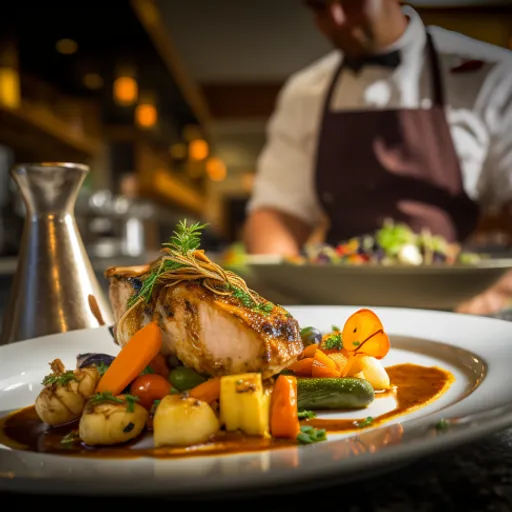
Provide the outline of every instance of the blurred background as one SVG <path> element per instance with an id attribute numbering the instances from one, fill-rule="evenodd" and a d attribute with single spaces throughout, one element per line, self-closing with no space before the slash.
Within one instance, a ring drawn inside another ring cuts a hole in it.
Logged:
<path id="1" fill-rule="evenodd" d="M 38 3 L 18 0 L 0 20 L 0 280 L 0 314 L 14 270 L 25 210 L 8 173 L 14 162 L 37 161 L 69 161 L 87 163 L 92 168 L 78 200 L 76 215 L 89 254 L 100 275 L 106 266 L 145 261 L 158 251 L 160 242 L 171 234 L 177 219 L 204 220 L 210 224 L 205 236 L 205 248 L 219 254 L 239 241 L 245 206 L 252 188 L 256 159 L 265 141 L 265 124 L 274 107 L 276 95 L 288 76 L 331 50 L 314 26 L 309 12 L 296 0 L 126 0 L 57 2 L 53 0 Z M 512 48 L 512 12 L 510 1 L 411 1 L 426 23 L 438 25 L 505 48 Z M 505 235 L 498 217 L 484 227 L 487 242 L 499 244 Z"/>

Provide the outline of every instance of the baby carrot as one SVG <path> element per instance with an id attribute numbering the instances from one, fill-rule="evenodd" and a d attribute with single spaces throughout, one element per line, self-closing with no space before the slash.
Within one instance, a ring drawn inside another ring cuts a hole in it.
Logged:
<path id="1" fill-rule="evenodd" d="M 270 419 L 270 428 L 272 437 L 281 438 L 295 439 L 300 432 L 300 425 L 298 417 L 297 400 L 297 386 L 296 377 L 290 376 L 280 375 L 276 381 L 271 398 Z"/>
<path id="2" fill-rule="evenodd" d="M 110 392 L 115 396 L 119 394 L 147 367 L 150 362 L 160 351 L 162 344 L 162 336 L 160 328 L 155 322 L 151 322 L 135 333 L 125 346 L 122 348 L 98 383 L 96 390 L 97 393 L 106 392 Z"/>
<path id="3" fill-rule="evenodd" d="M 220 377 L 216 377 L 208 380 L 198 385 L 189 391 L 188 393 L 190 397 L 209 403 L 209 404 L 219 399 L 220 395 Z"/>

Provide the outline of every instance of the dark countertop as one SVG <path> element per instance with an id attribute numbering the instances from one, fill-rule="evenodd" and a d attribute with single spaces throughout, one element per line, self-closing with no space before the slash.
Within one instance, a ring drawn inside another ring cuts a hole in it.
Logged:
<path id="1" fill-rule="evenodd" d="M 292 490 L 290 494 L 240 497 L 228 501 L 226 497 L 216 498 L 208 497 L 207 505 L 215 502 L 225 510 L 239 510 L 243 512 L 251 510 L 284 512 L 288 511 L 324 509 L 351 512 L 387 511 L 408 512 L 436 512 L 460 510 L 466 512 L 503 512 L 512 510 L 512 429 L 458 449 L 421 460 L 410 465 L 370 480 L 345 485 L 341 482 L 334 482 L 325 488 L 303 492 L 299 489 Z M 90 497 L 79 498 L 85 507 L 89 503 L 97 510 L 117 508 L 128 510 L 140 508 L 150 510 L 156 505 L 185 505 L 184 501 L 142 499 L 98 498 Z M 26 504 L 37 504 L 38 508 L 49 506 L 58 507 L 76 502 L 76 498 L 43 496 L 15 495 L 4 493 L 0 495 L 2 501 L 7 498 L 14 499 L 18 508 Z"/>

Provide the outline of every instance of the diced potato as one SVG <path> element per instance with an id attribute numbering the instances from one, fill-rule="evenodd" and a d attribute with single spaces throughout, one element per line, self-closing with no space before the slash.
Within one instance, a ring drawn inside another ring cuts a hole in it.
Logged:
<path id="1" fill-rule="evenodd" d="M 364 355 L 358 356 L 355 359 L 350 372 L 350 376 L 366 379 L 372 386 L 376 390 L 385 390 L 390 388 L 390 379 L 385 369 L 380 361 L 373 357 Z"/>
<path id="2" fill-rule="evenodd" d="M 220 423 L 214 411 L 206 402 L 189 397 L 177 395 L 166 395 L 157 406 L 153 421 L 153 435 L 155 447 L 168 446 L 190 446 L 207 442 L 209 438 L 220 430 Z"/>
<path id="3" fill-rule="evenodd" d="M 221 377 L 220 408 L 222 421 L 228 431 L 240 431 L 248 435 L 270 437 L 269 430 L 269 422 L 270 394 L 264 391 L 262 383 L 261 374 L 257 373 L 248 373 Z"/>

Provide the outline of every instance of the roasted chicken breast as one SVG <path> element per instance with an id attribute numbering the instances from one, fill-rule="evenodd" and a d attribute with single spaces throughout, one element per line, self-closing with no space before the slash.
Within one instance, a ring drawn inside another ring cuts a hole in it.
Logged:
<path id="1" fill-rule="evenodd" d="M 110 282 L 109 295 L 116 321 L 115 336 L 118 344 L 123 347 L 135 332 L 151 321 L 157 321 L 163 332 L 162 354 L 166 355 L 175 354 L 183 364 L 207 375 L 218 376 L 259 371 L 265 379 L 281 371 L 294 361 L 303 349 L 298 322 L 280 305 L 273 305 L 270 311 L 255 310 L 233 296 L 223 296 L 215 294 L 196 281 L 190 281 L 170 286 L 162 286 L 154 289 L 150 302 L 141 302 L 129 310 L 127 305 L 129 298 L 140 290 L 143 281 L 138 277 L 144 269 L 112 268 L 106 274 Z"/>

